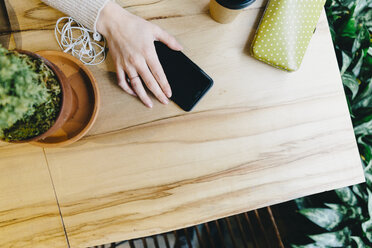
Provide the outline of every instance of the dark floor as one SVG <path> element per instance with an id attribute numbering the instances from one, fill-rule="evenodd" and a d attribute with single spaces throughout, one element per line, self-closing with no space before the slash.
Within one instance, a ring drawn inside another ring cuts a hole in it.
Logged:
<path id="1" fill-rule="evenodd" d="M 259 248 L 263 247 L 268 248 L 284 248 L 282 240 L 275 215 L 276 209 L 274 211 L 269 207 L 252 211 L 206 223 L 188 228 L 149 237 L 98 246 L 95 247 L 106 248 L 112 247 L 125 248 L 164 248 L 178 247 L 183 248 L 195 248 L 199 247 L 212 248 L 244 248 Z"/>

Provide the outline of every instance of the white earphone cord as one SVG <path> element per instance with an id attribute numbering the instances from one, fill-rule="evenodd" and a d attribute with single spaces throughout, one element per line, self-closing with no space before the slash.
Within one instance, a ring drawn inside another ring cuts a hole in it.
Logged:
<path id="1" fill-rule="evenodd" d="M 102 38 L 98 32 L 94 32 L 86 28 L 71 17 L 61 17 L 57 22 L 55 28 L 55 36 L 60 47 L 65 53 L 69 52 L 81 61 L 86 65 L 96 65 L 100 64 L 105 60 L 106 56 L 105 47 L 106 49 L 106 41 L 103 37 L 103 41 L 99 42 Z M 61 30 L 60 31 L 59 26 L 62 21 L 66 21 Z M 91 35 L 94 39 L 92 41 Z"/>

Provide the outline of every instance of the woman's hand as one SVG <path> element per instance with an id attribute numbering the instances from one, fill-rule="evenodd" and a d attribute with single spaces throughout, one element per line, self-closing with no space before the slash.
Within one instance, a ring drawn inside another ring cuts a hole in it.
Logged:
<path id="1" fill-rule="evenodd" d="M 176 39 L 157 26 L 145 20 L 130 13 L 117 4 L 110 1 L 106 5 L 100 14 L 97 24 L 97 31 L 104 35 L 108 43 L 111 55 L 115 64 L 119 86 L 130 95 L 138 96 L 145 105 L 151 108 L 153 105 L 144 88 L 142 81 L 161 103 L 167 104 L 172 94 L 171 89 L 158 58 L 156 52 L 153 41 L 158 40 L 164 43 L 173 50 L 181 50 L 182 46 L 176 41 Z"/>

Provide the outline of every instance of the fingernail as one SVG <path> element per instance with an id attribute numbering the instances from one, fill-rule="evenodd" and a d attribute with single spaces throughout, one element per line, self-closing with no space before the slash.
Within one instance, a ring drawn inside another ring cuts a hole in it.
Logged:
<path id="1" fill-rule="evenodd" d="M 171 91 L 168 91 L 167 90 L 166 95 L 169 99 L 172 95 L 172 92 Z"/>
<path id="2" fill-rule="evenodd" d="M 162 100 L 163 105 L 164 104 L 168 104 L 169 102 L 170 101 L 166 98 Z"/>
<path id="3" fill-rule="evenodd" d="M 152 109 L 153 105 L 152 103 L 148 103 L 147 105 L 150 109 L 151 107 Z"/>

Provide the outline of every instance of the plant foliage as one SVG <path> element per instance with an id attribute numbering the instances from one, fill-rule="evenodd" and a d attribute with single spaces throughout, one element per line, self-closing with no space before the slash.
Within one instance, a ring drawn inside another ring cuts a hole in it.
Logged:
<path id="1" fill-rule="evenodd" d="M 366 183 L 340 189 L 333 191 L 338 199 L 335 203 L 323 203 L 323 207 L 311 207 L 313 201 L 317 196 L 303 198 L 296 201 L 300 214 L 323 229 L 325 232 L 307 236 L 314 242 L 306 245 L 291 245 L 296 248 L 325 247 L 372 247 L 372 129 L 372 29 L 372 0 L 328 0 L 326 4 L 326 11 L 343 82 L 356 137 L 365 173 Z"/>
<path id="2" fill-rule="evenodd" d="M 45 102 L 47 97 L 47 90 L 45 86 L 36 82 L 37 75 L 32 69 L 27 66 L 26 62 L 14 54 L 5 49 L 0 46 L 0 130 L 4 130 L 12 126 L 14 123 L 22 118 L 26 115 L 32 115 L 35 110 L 32 106 L 37 105 Z"/>
<path id="3" fill-rule="evenodd" d="M 59 84 L 54 74 L 41 60 L 35 59 L 23 54 L 8 50 L 0 46 L 0 138 L 9 141 L 14 141 L 26 139 L 36 136 L 48 130 L 54 122 L 59 111 L 60 107 L 60 98 L 61 92 Z"/>

